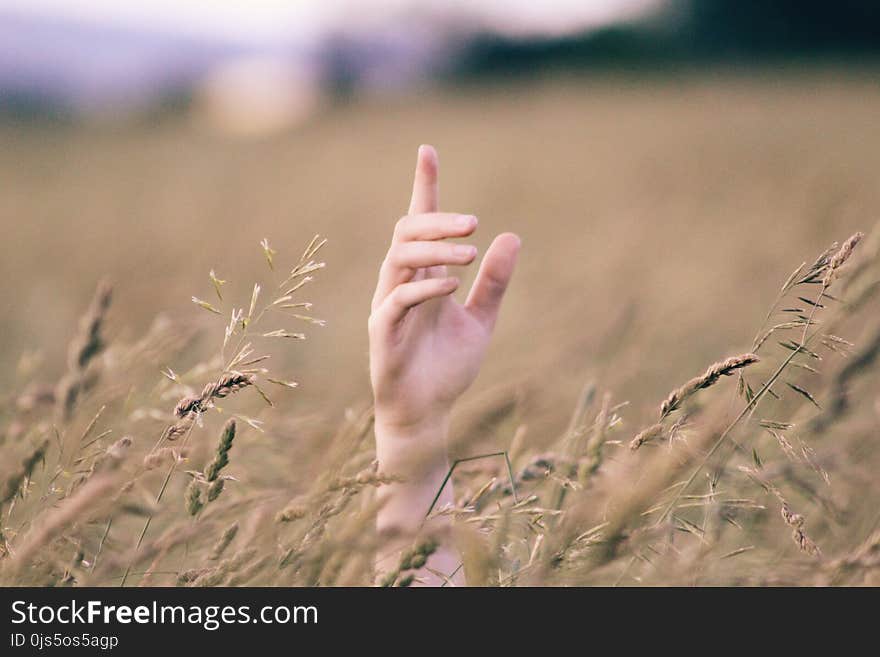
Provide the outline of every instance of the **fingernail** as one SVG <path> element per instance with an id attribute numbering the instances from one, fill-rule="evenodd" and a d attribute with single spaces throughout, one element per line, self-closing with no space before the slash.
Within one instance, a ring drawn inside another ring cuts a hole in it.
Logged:
<path id="1" fill-rule="evenodd" d="M 468 228 L 476 224 L 477 220 L 476 216 L 470 215 L 462 215 L 457 218 L 457 225 L 462 228 Z"/>
<path id="2" fill-rule="evenodd" d="M 458 245 L 454 247 L 454 254 L 459 257 L 463 258 L 472 257 L 476 254 L 476 247 L 468 245 Z"/>

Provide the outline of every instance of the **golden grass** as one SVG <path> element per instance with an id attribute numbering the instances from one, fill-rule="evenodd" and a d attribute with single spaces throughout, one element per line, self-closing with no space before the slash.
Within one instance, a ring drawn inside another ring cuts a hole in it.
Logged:
<path id="1" fill-rule="evenodd" d="M 877 584 L 878 445 L 877 324 L 880 235 L 853 233 L 875 223 L 880 194 L 874 179 L 880 159 L 872 109 L 879 93 L 866 76 L 821 71 L 781 78 L 588 79 L 370 103 L 336 110 L 280 140 L 252 143 L 220 142 L 185 122 L 76 129 L 0 128 L 0 172 L 10 184 L 0 198 L 5 231 L 16 238 L 0 259 L 0 297 L 11 300 L 2 322 L 9 395 L 2 403 L 0 580 L 5 584 L 76 585 L 373 584 L 375 490 L 389 479 L 374 467 L 364 339 L 370 291 L 391 229 L 405 201 L 414 143 L 437 142 L 443 162 L 443 208 L 478 213 L 482 240 L 505 228 L 523 234 L 524 252 L 485 370 L 460 406 L 452 436 L 457 506 L 433 511 L 453 516 L 470 584 Z M 398 565 L 393 583 L 408 586 L 428 540 L 420 539 Z M 719 361 L 700 377 L 688 379 L 727 353 L 743 353 L 739 361 Z M 304 237 L 320 231 L 331 241 L 313 240 L 298 257 Z"/>

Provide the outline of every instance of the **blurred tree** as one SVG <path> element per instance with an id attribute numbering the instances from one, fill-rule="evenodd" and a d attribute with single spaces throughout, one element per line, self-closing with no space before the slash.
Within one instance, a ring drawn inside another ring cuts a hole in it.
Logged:
<path id="1" fill-rule="evenodd" d="M 880 51 L 880 3 L 871 0 L 720 0 L 675 0 L 685 8 L 681 14 L 687 17 L 683 28 L 690 34 L 699 54 L 732 54 L 758 56 L 770 54 L 844 54 Z"/>
<path id="2" fill-rule="evenodd" d="M 464 76 L 496 76 L 533 74 L 555 69 L 575 70 L 592 67 L 656 68 L 684 62 L 708 62 L 733 58 L 758 62 L 765 59 L 783 57 L 874 56 L 880 54 L 880 2 L 865 0 L 839 0 L 835 2 L 812 0 L 671 0 L 659 9 L 637 21 L 600 30 L 557 38 L 514 39 L 494 34 L 479 34 L 472 39 L 462 55 L 455 73 Z"/>

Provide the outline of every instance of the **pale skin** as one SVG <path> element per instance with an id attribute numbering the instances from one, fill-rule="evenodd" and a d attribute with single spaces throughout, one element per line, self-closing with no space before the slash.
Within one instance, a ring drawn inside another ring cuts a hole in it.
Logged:
<path id="1" fill-rule="evenodd" d="M 446 443 L 453 406 L 477 376 L 491 338 L 506 289 L 513 275 L 521 240 L 510 232 L 496 237 L 483 258 L 476 278 L 463 304 L 454 297 L 460 281 L 448 273 L 448 266 L 470 266 L 477 258 L 476 247 L 449 240 L 469 237 L 478 229 L 476 216 L 439 211 L 439 165 L 436 151 L 429 145 L 419 148 L 409 212 L 395 226 L 390 247 L 381 267 L 369 317 L 370 371 L 374 396 L 376 448 L 380 471 L 403 481 L 380 487 L 378 521 L 380 536 L 406 536 L 406 545 L 412 544 L 412 535 L 422 530 L 443 534 L 450 522 L 448 515 L 425 522 L 425 515 L 449 468 Z M 453 583 L 464 583 L 459 556 L 447 537 L 417 575 L 419 584 L 439 585 L 451 574 Z M 377 568 L 380 573 L 394 567 L 397 552 L 403 544 L 390 539 L 385 550 L 381 551 Z M 437 509 L 453 502 L 451 481 L 437 502 Z"/>

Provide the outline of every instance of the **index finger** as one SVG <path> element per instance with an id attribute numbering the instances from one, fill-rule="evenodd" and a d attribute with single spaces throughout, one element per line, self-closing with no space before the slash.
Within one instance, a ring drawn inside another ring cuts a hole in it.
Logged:
<path id="1" fill-rule="evenodd" d="M 414 178 L 412 196 L 408 214 L 419 214 L 437 212 L 439 203 L 439 187 L 438 178 L 439 166 L 437 152 L 431 145 L 421 145 L 418 150 L 417 163 Z"/>

